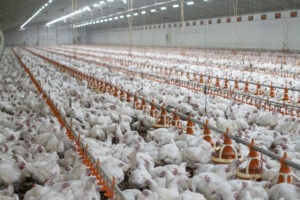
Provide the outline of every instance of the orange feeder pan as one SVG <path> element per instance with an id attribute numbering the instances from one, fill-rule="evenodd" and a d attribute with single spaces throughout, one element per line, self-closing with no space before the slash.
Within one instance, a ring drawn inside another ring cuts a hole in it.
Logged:
<path id="1" fill-rule="evenodd" d="M 158 115 L 158 109 L 157 111 L 156 107 L 154 103 L 154 99 L 152 99 L 152 102 L 150 104 L 151 108 L 150 109 L 150 116 L 156 119 L 156 118 L 160 117 Z"/>
<path id="2" fill-rule="evenodd" d="M 160 118 L 157 123 L 153 125 L 153 128 L 168 128 L 170 127 L 169 122 L 169 116 L 168 118 L 167 113 L 163 105 L 161 108 L 161 113 Z"/>
<path id="3" fill-rule="evenodd" d="M 281 183 L 287 183 L 292 184 L 294 182 L 293 178 L 293 174 L 291 168 L 287 165 L 285 164 L 285 160 L 289 159 L 288 158 L 286 151 L 283 156 L 280 160 L 280 164 L 281 164 L 279 172 L 278 180 L 278 184 Z"/>
<path id="4" fill-rule="evenodd" d="M 178 112 L 176 108 L 173 114 L 172 125 L 172 126 L 176 126 L 177 128 L 182 129 L 182 124 L 178 115 L 176 115 L 176 112 Z"/>
<path id="5" fill-rule="evenodd" d="M 248 163 L 246 168 L 242 168 L 237 171 L 236 176 L 242 179 L 251 180 L 261 181 L 262 179 L 262 175 L 263 169 L 261 165 L 259 157 L 259 153 L 253 149 L 254 143 L 254 139 L 252 139 L 250 144 L 249 145 L 249 152 L 248 156 L 249 158 Z"/>
<path id="6" fill-rule="evenodd" d="M 213 148 L 215 146 L 214 142 L 212 138 L 210 129 L 208 127 L 209 120 L 207 119 L 205 123 L 203 125 L 203 135 L 204 133 L 203 139 L 209 143 L 210 143 Z"/>
<path id="7" fill-rule="evenodd" d="M 218 148 L 212 155 L 211 159 L 214 163 L 221 164 L 228 164 L 232 162 L 234 160 L 238 158 L 238 155 L 236 150 L 232 143 L 232 141 L 227 135 L 229 131 L 228 127 L 223 135 L 224 135 L 224 141 L 219 150 Z"/>
<path id="8" fill-rule="evenodd" d="M 289 101 L 289 99 L 288 90 L 286 86 L 284 89 L 284 95 L 282 99 L 284 101 Z"/>
<path id="9" fill-rule="evenodd" d="M 191 120 L 191 115 L 190 113 L 187 120 L 187 124 L 185 133 L 188 134 L 193 135 L 194 134 L 194 130 L 193 129 L 195 125 L 196 124 L 192 121 Z"/>

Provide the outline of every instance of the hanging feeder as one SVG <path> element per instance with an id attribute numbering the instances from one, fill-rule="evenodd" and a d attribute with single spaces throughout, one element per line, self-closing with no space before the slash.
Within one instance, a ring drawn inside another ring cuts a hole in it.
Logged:
<path id="1" fill-rule="evenodd" d="M 258 181 L 262 180 L 262 176 L 263 170 L 261 160 L 257 151 L 253 149 L 254 143 L 254 139 L 252 139 L 250 144 L 247 146 L 249 147 L 248 162 L 246 168 L 242 168 L 237 170 L 236 176 L 242 179 L 250 180 L 254 180 Z"/>
<path id="2" fill-rule="evenodd" d="M 188 134 L 193 135 L 194 133 L 193 126 L 194 128 L 195 124 L 192 120 L 191 122 L 191 115 L 190 113 L 187 120 L 187 124 L 185 133 Z"/>
<path id="3" fill-rule="evenodd" d="M 207 119 L 205 123 L 203 125 L 203 135 L 204 133 L 203 139 L 209 143 L 210 143 L 213 148 L 215 145 L 212 138 L 211 134 L 211 130 L 208 128 L 208 124 L 209 120 Z"/>
<path id="4" fill-rule="evenodd" d="M 233 160 L 238 159 L 238 156 L 236 148 L 233 146 L 232 141 L 228 136 L 229 131 L 228 127 L 223 135 L 224 137 L 224 141 L 220 148 L 213 153 L 211 159 L 214 163 L 221 164 L 228 164 L 232 162 Z"/>
<path id="5" fill-rule="evenodd" d="M 274 87 L 273 87 L 271 83 L 270 88 L 270 92 L 269 96 L 272 98 L 274 98 L 276 94 L 275 91 Z"/>
<path id="6" fill-rule="evenodd" d="M 170 126 L 169 123 L 169 116 L 168 118 L 167 113 L 164 107 L 164 104 L 161 108 L 161 113 L 160 118 L 157 123 L 153 125 L 153 128 L 168 128 Z"/>
<path id="7" fill-rule="evenodd" d="M 284 91 L 284 95 L 282 99 L 284 101 L 289 101 L 289 98 L 287 86 L 285 86 Z"/>
<path id="8" fill-rule="evenodd" d="M 178 115 L 176 115 L 176 112 L 178 112 L 176 108 L 174 112 L 173 111 L 172 126 L 176 126 L 178 129 L 182 130 L 182 124 Z"/>
<path id="9" fill-rule="evenodd" d="M 152 101 L 150 105 L 151 105 L 150 112 L 150 116 L 156 119 L 159 117 L 158 113 L 158 109 L 157 111 L 156 107 L 154 103 L 154 99 L 152 99 Z"/>

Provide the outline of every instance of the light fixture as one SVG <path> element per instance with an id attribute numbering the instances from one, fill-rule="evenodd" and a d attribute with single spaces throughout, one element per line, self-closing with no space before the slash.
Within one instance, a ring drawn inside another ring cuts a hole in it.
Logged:
<path id="1" fill-rule="evenodd" d="M 189 5 L 193 5 L 195 3 L 192 1 L 190 1 L 185 4 Z"/>
<path id="2" fill-rule="evenodd" d="M 48 2 L 47 2 L 38 10 L 26 21 L 19 27 L 21 28 L 19 29 L 24 30 L 24 27 L 31 21 L 42 11 L 54 1 L 52 0 L 48 0 Z"/>
<path id="3" fill-rule="evenodd" d="M 84 8 L 80 9 L 69 14 L 56 19 L 51 21 L 45 24 L 47 25 L 45 26 L 49 26 L 60 21 L 62 21 L 66 20 L 66 19 L 71 17 L 75 15 L 77 15 L 81 13 L 86 11 L 90 11 L 91 10 L 90 7 L 86 6 Z"/>
<path id="4" fill-rule="evenodd" d="M 92 23 L 90 22 L 102 20 L 101 22 L 114 21 L 112 20 L 122 19 L 126 17 L 129 18 L 134 16 L 138 16 L 139 14 L 144 15 L 147 13 L 146 9 L 149 9 L 149 12 L 154 13 L 158 11 L 157 9 L 161 10 L 162 11 L 168 9 L 166 8 L 168 7 L 163 5 L 168 5 L 169 3 L 179 1 L 177 0 L 171 0 L 164 2 L 156 3 L 152 5 L 149 5 L 138 8 L 135 8 L 129 11 L 133 13 L 131 14 L 128 10 L 116 13 L 113 13 L 106 16 L 103 16 L 99 18 L 92 19 L 89 21 L 83 22 L 76 24 L 75 23 L 75 27 L 87 26 L 88 25 Z M 103 4 L 107 4 L 111 2 L 114 2 L 114 0 L 106 0 L 104 1 L 100 1 L 99 3 L 101 8 L 102 3 Z M 195 2 L 191 0 L 186 0 L 188 1 L 187 4 L 191 5 Z M 174 9 L 181 6 L 178 4 L 173 4 Z M 120 0 L 124 2 L 123 3 L 128 2 L 125 0 Z M 160 8 L 156 8 L 159 6 L 160 6 Z M 92 13 L 94 10 L 93 8 Z"/>

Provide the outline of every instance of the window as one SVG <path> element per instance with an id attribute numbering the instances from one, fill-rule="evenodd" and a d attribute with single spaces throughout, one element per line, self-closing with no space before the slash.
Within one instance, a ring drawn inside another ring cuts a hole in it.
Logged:
<path id="1" fill-rule="evenodd" d="M 275 13 L 275 19 L 280 19 L 281 17 L 281 13 Z"/>
<path id="2" fill-rule="evenodd" d="M 291 12 L 290 13 L 290 17 L 297 17 L 297 11 L 293 11 Z"/>
<path id="3" fill-rule="evenodd" d="M 264 15 L 261 15 L 261 20 L 266 20 L 267 19 L 267 15 L 266 14 L 262 14 Z"/>

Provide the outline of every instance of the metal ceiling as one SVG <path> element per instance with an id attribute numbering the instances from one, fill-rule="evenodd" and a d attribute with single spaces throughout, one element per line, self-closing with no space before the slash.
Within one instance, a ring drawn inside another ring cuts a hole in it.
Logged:
<path id="1" fill-rule="evenodd" d="M 206 1 L 202 0 L 193 0 L 194 4 L 189 6 L 185 4 L 190 0 L 184 0 L 184 20 L 190 20 L 229 16 L 267 12 L 272 11 L 300 9 L 300 0 L 210 0 Z M 118 13 L 126 12 L 128 9 L 128 4 L 124 4 L 122 0 L 115 0 L 106 4 L 100 8 L 94 8 L 93 3 L 99 3 L 99 0 L 53 0 L 53 3 L 49 6 L 34 19 L 30 23 L 29 25 L 36 24 L 43 26 L 48 22 L 65 15 L 85 6 L 89 6 L 93 9 L 89 12 L 85 12 L 71 19 L 68 19 L 63 22 L 56 23 L 55 26 L 66 26 L 97 18 L 103 17 Z M 181 19 L 180 8 L 173 8 L 172 5 L 176 3 L 180 5 L 180 0 L 133 0 L 133 10 L 143 7 L 148 11 L 147 14 L 133 17 L 133 25 L 143 25 L 157 23 L 164 23 L 182 20 Z M 47 0 L 0 0 L 0 29 L 7 30 L 17 28 L 36 12 Z M 105 23 L 88 26 L 89 29 L 103 29 L 128 26 L 128 21 L 125 17 L 123 20 L 115 20 Z M 163 11 L 159 10 L 161 6 L 153 6 L 157 3 L 170 2 L 163 5 L 168 8 Z M 149 12 L 150 8 L 155 8 L 160 11 L 153 13 Z M 236 8 L 237 13 L 234 12 Z"/>

